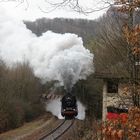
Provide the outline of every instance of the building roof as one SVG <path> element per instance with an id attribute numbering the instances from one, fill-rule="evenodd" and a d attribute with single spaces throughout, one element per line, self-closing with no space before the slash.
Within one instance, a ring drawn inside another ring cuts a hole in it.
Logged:
<path id="1" fill-rule="evenodd" d="M 95 72 L 93 75 L 95 78 L 100 79 L 116 79 L 121 80 L 119 79 L 126 80 L 130 80 L 130 77 L 124 75 L 120 75 L 113 73 L 99 73 Z"/>

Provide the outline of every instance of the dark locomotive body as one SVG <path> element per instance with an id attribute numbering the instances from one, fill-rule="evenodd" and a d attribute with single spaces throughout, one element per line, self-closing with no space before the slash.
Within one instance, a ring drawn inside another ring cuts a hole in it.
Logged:
<path id="1" fill-rule="evenodd" d="M 77 104 L 76 97 L 70 94 L 66 94 L 65 97 L 64 95 L 61 101 L 62 102 L 61 107 L 61 115 L 67 119 L 71 119 L 76 117 L 78 114 Z"/>

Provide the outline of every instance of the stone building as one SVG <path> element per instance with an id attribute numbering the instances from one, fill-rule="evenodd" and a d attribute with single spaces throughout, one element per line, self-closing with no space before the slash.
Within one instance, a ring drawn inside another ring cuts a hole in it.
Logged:
<path id="1" fill-rule="evenodd" d="M 114 109 L 113 111 L 117 113 L 117 111 L 121 111 L 120 110 L 124 111 L 128 110 L 129 107 L 133 105 L 131 93 L 130 95 L 130 89 L 128 88 L 130 85 L 130 83 L 129 78 L 124 77 L 108 73 L 96 73 L 94 78 L 103 79 L 103 92 L 102 111 L 102 120 L 104 121 L 106 118 L 107 112 L 111 111 L 110 110 Z"/>
<path id="2" fill-rule="evenodd" d="M 117 112 L 117 110 L 128 110 L 129 107 L 133 105 L 132 99 L 129 89 L 128 90 L 129 81 L 128 79 L 118 78 L 104 78 L 103 93 L 103 101 L 102 116 L 102 120 L 105 120 L 106 118 L 107 113 L 110 108 L 112 108 L 116 109 L 116 114 Z"/>

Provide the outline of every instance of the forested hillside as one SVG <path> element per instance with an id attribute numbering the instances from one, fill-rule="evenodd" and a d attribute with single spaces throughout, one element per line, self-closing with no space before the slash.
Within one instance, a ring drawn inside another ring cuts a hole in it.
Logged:
<path id="1" fill-rule="evenodd" d="M 127 42 L 124 36 L 124 33 L 122 29 L 125 23 L 126 24 L 128 21 L 129 17 L 128 15 L 121 12 L 118 12 L 116 8 L 110 8 L 107 12 L 107 14 L 102 17 L 98 20 L 98 25 L 96 28 L 96 36 L 88 42 L 87 48 L 88 48 L 94 53 L 95 57 L 94 61 L 95 63 L 96 72 L 103 73 L 111 73 L 115 76 L 122 77 L 129 77 L 130 63 L 128 52 Z M 140 15 L 139 17 L 140 11 L 136 11 L 134 15 L 134 24 L 136 24 L 140 23 Z"/>
<path id="2" fill-rule="evenodd" d="M 59 18 L 51 19 L 43 18 L 41 19 L 37 19 L 36 21 L 32 22 L 29 21 L 25 21 L 26 26 L 34 33 L 39 36 L 43 33 L 49 30 L 50 30 L 57 33 L 73 33 L 77 34 L 81 37 L 82 37 L 85 42 L 90 39 L 96 36 L 96 27 L 98 26 L 98 22 L 97 22 L 93 20 L 76 19 L 69 19 Z"/>

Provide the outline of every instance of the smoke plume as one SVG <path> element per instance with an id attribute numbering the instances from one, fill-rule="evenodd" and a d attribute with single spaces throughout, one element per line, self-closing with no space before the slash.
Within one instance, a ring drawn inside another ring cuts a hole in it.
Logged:
<path id="1" fill-rule="evenodd" d="M 20 62 L 28 61 L 31 67 L 33 68 L 35 76 L 41 79 L 42 82 L 44 83 L 48 81 L 56 81 L 67 90 L 71 90 L 71 89 L 76 82 L 81 79 L 84 79 L 94 71 L 93 66 L 93 56 L 88 49 L 84 48 L 83 43 L 81 38 L 74 34 L 67 33 L 63 34 L 59 34 L 49 31 L 43 34 L 42 36 L 38 37 L 26 28 L 25 24 L 21 21 L 16 20 L 9 17 L 5 14 L 3 14 L 3 10 L 0 10 L 0 57 L 5 61 L 8 66 L 13 66 L 15 63 Z"/>

